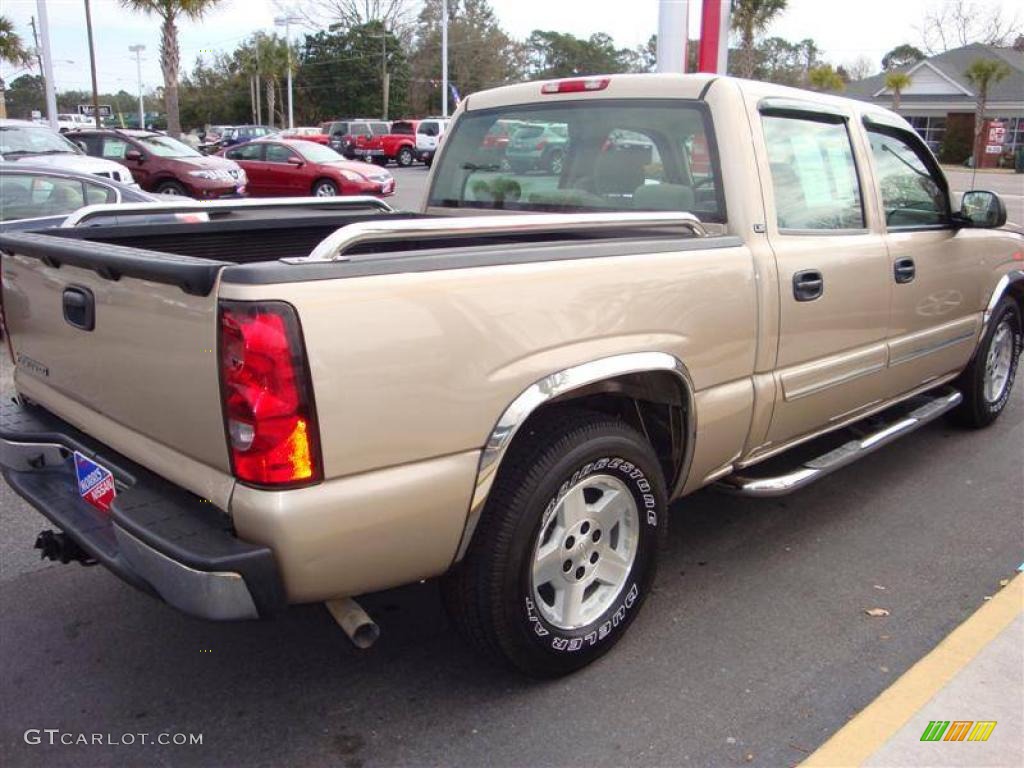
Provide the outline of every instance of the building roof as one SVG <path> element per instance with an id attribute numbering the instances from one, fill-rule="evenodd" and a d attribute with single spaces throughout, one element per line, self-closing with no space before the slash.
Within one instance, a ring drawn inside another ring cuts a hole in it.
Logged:
<path id="1" fill-rule="evenodd" d="M 931 101 L 942 100 L 975 102 L 976 96 L 974 88 L 964 73 L 973 61 L 980 59 L 994 59 L 1003 61 L 1010 69 L 1010 75 L 991 87 L 988 98 L 989 102 L 1015 102 L 1024 106 L 1024 53 L 1013 49 L 975 43 L 959 48 L 950 50 L 896 70 L 909 74 L 912 79 L 911 85 L 901 93 L 901 103 L 909 106 L 916 101 Z M 886 71 L 848 84 L 844 95 L 867 101 L 890 101 L 891 95 L 885 85 Z"/>

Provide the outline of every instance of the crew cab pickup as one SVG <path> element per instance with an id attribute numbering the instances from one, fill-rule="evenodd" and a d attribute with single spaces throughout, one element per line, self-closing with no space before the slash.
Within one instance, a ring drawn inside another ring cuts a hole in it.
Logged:
<path id="1" fill-rule="evenodd" d="M 757 498 L 792 492 L 946 413 L 971 428 L 991 424 L 1007 403 L 1021 351 L 1024 238 L 1002 229 L 1006 210 L 991 192 L 968 192 L 954 210 L 946 179 L 920 137 L 898 115 L 872 105 L 765 84 L 705 75 L 624 75 L 521 84 L 472 94 L 460 104 L 434 164 L 422 210 L 402 214 L 371 198 L 165 203 L 168 212 L 206 211 L 208 221 L 136 225 L 123 205 L 116 225 L 88 225 L 108 208 L 85 209 L 49 233 L 1 234 L 3 301 L 18 398 L 3 411 L 0 454 L 7 482 L 54 524 L 38 543 L 54 559 L 98 561 L 130 583 L 193 615 L 219 620 L 272 616 L 290 604 L 323 601 L 354 640 L 366 646 L 377 630 L 352 597 L 437 576 L 452 620 L 479 651 L 538 677 L 565 674 L 597 658 L 621 638 L 651 590 L 670 503 L 708 485 Z M 560 169 L 503 167 L 485 143 L 497 123 L 565 128 Z"/>
<path id="2" fill-rule="evenodd" d="M 385 134 L 356 135 L 352 151 L 356 158 L 384 165 L 394 162 L 403 167 L 411 166 L 416 157 L 416 136 L 419 120 L 397 120 L 392 122 L 389 132 Z"/>

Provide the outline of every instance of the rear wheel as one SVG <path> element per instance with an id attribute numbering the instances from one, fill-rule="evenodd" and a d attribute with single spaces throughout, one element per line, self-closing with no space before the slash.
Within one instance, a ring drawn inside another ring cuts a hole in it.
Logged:
<path id="1" fill-rule="evenodd" d="M 167 180 L 169 181 L 163 181 L 158 184 L 155 190 L 156 194 L 173 195 L 188 197 L 187 190 L 179 182 Z"/>
<path id="2" fill-rule="evenodd" d="M 569 410 L 546 419 L 513 445 L 504 461 L 467 555 L 442 581 L 447 612 L 468 641 L 487 656 L 512 665 L 533 676 L 550 677 L 564 675 L 593 662 L 618 642 L 636 615 L 651 586 L 655 571 L 659 527 L 665 524 L 666 495 L 659 462 L 644 437 L 619 420 L 599 413 Z"/>
<path id="3" fill-rule="evenodd" d="M 320 179 L 313 185 L 312 194 L 317 197 L 332 197 L 338 195 L 338 188 L 334 181 L 327 179 Z"/>
<path id="4" fill-rule="evenodd" d="M 1022 348 L 1022 325 L 1020 309 L 1012 297 L 1006 296 L 999 303 L 991 315 L 988 327 L 969 366 L 960 376 L 955 385 L 963 394 L 963 401 L 951 415 L 954 421 L 964 426 L 978 428 L 987 426 L 996 420 L 1007 404 L 1015 378 Z"/>
<path id="5" fill-rule="evenodd" d="M 413 151 L 408 147 L 402 147 L 398 152 L 396 160 L 398 165 L 402 167 L 408 167 L 412 165 L 414 161 Z"/>

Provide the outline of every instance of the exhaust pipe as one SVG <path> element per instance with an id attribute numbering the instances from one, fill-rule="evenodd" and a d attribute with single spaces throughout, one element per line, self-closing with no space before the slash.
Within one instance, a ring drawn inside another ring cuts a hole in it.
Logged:
<path id="1" fill-rule="evenodd" d="M 96 565 L 97 561 L 87 552 L 80 547 L 75 541 L 62 532 L 56 532 L 52 530 L 44 530 L 38 534 L 34 548 L 41 550 L 41 559 L 47 559 L 65 564 L 72 562 L 77 562 L 84 566 Z"/>
<path id="2" fill-rule="evenodd" d="M 356 601 L 350 598 L 343 598 L 324 602 L 327 608 L 335 620 L 356 647 L 364 650 L 369 648 L 380 638 L 380 631 L 379 627 Z"/>

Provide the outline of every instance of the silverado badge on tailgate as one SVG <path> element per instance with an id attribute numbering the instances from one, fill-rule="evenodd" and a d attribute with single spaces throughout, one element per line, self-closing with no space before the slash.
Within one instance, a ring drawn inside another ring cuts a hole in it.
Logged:
<path id="1" fill-rule="evenodd" d="M 74 457 L 79 493 L 87 503 L 104 512 L 109 512 L 113 500 L 116 494 L 113 476 L 109 470 L 93 461 L 76 451 Z"/>

